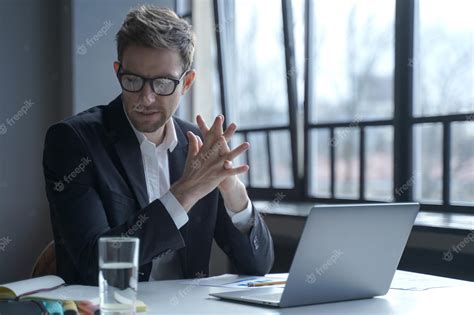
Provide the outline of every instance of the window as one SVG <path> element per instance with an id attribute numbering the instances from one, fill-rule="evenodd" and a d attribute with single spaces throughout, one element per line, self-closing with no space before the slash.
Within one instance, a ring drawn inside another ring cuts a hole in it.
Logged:
<path id="1" fill-rule="evenodd" d="M 435 207 L 441 205 L 445 208 L 454 208 L 458 206 L 474 206 L 474 124 L 472 120 L 474 109 L 474 32 L 474 22 L 470 13 L 474 8 L 471 0 L 456 0 L 447 5 L 441 0 L 420 0 L 416 2 L 414 24 L 414 58 L 409 64 L 413 69 L 414 89 L 413 93 L 414 137 L 414 179 L 415 199 Z"/>
<path id="2" fill-rule="evenodd" d="M 223 77 L 222 83 L 225 100 L 224 109 L 230 112 L 232 118 L 243 123 L 240 138 L 249 140 L 254 150 L 245 157 L 255 169 L 247 179 L 251 187 L 268 190 L 256 190 L 254 196 L 263 198 L 276 189 L 292 189 L 296 200 L 327 203 L 342 202 L 418 201 L 426 211 L 472 212 L 474 202 L 474 23 L 470 15 L 474 8 L 470 0 L 456 0 L 448 4 L 440 0 L 334 0 L 300 0 L 280 1 L 216 1 L 217 20 L 225 22 L 225 37 L 220 39 Z M 256 88 L 262 73 L 273 74 L 267 82 Z M 298 130 L 303 130 L 304 141 L 298 141 Z M 298 159 L 298 152 L 304 152 L 304 159 Z M 296 119 L 301 112 L 305 119 Z"/>
<path id="3" fill-rule="evenodd" d="M 312 47 L 309 60 L 313 79 L 309 83 L 311 88 L 314 92 L 309 110 L 312 122 L 329 122 L 383 119 L 392 118 L 393 110 L 394 30 L 395 1 L 351 0 L 339 0 L 335 1 L 312 1 L 310 19 L 314 20 L 311 39 Z"/>
<path id="4" fill-rule="evenodd" d="M 230 96 L 227 100 L 228 116 L 242 128 L 258 127 L 263 125 L 268 126 L 275 126 L 288 125 L 288 98 L 286 80 L 286 72 L 282 14 L 281 6 L 274 5 L 275 1 L 271 0 L 256 1 L 250 0 L 240 0 L 238 1 L 225 1 L 225 5 L 229 7 L 229 18 L 220 23 L 226 24 L 225 31 L 227 45 L 226 50 L 228 57 L 225 61 L 226 71 L 229 81 L 233 84 L 226 89 Z M 266 118 L 262 122 L 262 117 Z"/>
<path id="5" fill-rule="evenodd" d="M 438 123 L 419 124 L 414 126 L 414 158 L 415 156 L 414 167 L 415 171 L 412 180 L 415 190 L 414 197 L 421 202 L 426 203 L 440 203 L 442 200 L 442 175 L 443 171 L 442 158 L 442 125 Z"/>
<path id="6" fill-rule="evenodd" d="M 415 55 L 412 64 L 414 68 L 414 76 L 416 89 L 414 89 L 414 113 L 415 117 L 468 113 L 472 113 L 474 109 L 474 57 L 474 23 L 472 17 L 474 6 L 471 0 L 453 0 L 447 6 L 445 1 L 437 0 L 419 0 L 415 16 Z"/>
<path id="7" fill-rule="evenodd" d="M 271 0 L 239 0 L 237 1 L 215 1 L 217 33 L 220 46 L 222 91 L 224 107 L 223 111 L 229 121 L 235 121 L 239 127 L 236 142 L 249 141 L 251 146 L 245 158 L 240 159 L 250 164 L 249 174 L 241 177 L 248 186 L 249 190 L 282 189 L 294 190 L 294 141 L 292 130 L 295 124 L 291 122 L 292 112 L 297 99 L 294 92 L 289 92 L 288 82 L 294 71 L 288 70 L 287 57 L 285 46 L 284 4 Z"/>
<path id="8" fill-rule="evenodd" d="M 459 205 L 473 206 L 474 200 L 474 140 L 474 124 L 471 118 L 471 121 L 461 122 L 454 122 L 451 126 L 451 158 L 449 168 L 449 177 L 451 178 L 450 195 L 450 200 L 452 204 Z"/>
<path id="9" fill-rule="evenodd" d="M 393 148 L 393 111 L 394 39 L 395 1 L 352 1 L 310 1 L 308 9 L 310 30 L 309 35 L 308 85 L 310 90 L 307 108 L 309 120 L 308 129 L 309 137 L 313 139 L 307 143 L 308 161 L 311 171 L 307 179 L 309 183 L 309 195 L 318 198 L 361 200 L 391 200 L 393 189 Z"/>
<path id="10" fill-rule="evenodd" d="M 364 199 L 372 200 L 393 201 L 393 171 L 394 167 L 393 162 L 393 126 L 378 126 L 376 127 L 368 127 L 365 129 L 366 137 L 366 149 L 364 169 L 366 173 L 365 177 L 366 189 Z"/>

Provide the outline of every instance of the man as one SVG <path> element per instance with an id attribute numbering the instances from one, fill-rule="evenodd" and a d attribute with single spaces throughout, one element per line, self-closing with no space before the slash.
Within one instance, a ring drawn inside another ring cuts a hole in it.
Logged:
<path id="1" fill-rule="evenodd" d="M 270 271 L 274 258 L 272 238 L 265 224 L 249 200 L 245 187 L 236 176 L 249 170 L 247 165 L 234 167 L 231 161 L 247 150 L 250 144 L 244 143 L 230 151 L 227 142 L 235 132 L 236 125 L 232 124 L 224 131 L 222 127 L 224 117 L 218 116 L 209 128 L 201 117 L 196 117 L 198 127 L 173 116 L 181 98 L 190 88 L 197 73 L 191 69 L 195 39 L 190 25 L 170 10 L 145 5 L 129 12 L 117 36 L 118 61 L 114 63 L 114 69 L 123 92 L 107 106 L 97 106 L 51 126 L 46 135 L 43 162 L 45 178 L 55 242 L 58 274 L 68 283 L 98 285 L 98 239 L 104 236 L 127 236 L 140 238 L 139 281 L 201 277 L 209 274 L 209 263 L 213 237 L 240 273 L 262 275 Z"/>

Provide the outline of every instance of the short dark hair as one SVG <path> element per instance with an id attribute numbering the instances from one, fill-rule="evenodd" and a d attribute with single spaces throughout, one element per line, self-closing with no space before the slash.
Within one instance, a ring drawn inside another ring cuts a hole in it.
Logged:
<path id="1" fill-rule="evenodd" d="M 123 54 L 126 48 L 130 45 L 135 45 L 153 48 L 164 48 L 174 50 L 180 54 L 183 64 L 183 70 L 188 70 L 193 62 L 195 46 L 195 35 L 190 24 L 185 20 L 181 18 L 173 11 L 167 8 L 162 8 L 151 5 L 142 5 L 128 13 L 120 29 L 116 35 L 118 60 L 122 61 Z"/>

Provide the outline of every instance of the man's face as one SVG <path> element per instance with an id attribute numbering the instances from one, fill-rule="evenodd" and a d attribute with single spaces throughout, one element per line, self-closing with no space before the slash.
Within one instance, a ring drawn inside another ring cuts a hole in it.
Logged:
<path id="1" fill-rule="evenodd" d="M 139 92 L 130 92 L 123 90 L 122 99 L 125 109 L 130 120 L 136 129 L 144 133 L 151 133 L 161 128 L 176 111 L 181 96 L 188 90 L 192 83 L 194 78 L 194 71 L 189 71 L 181 80 L 173 93 L 168 96 L 156 95 L 148 81 Z M 146 78 L 167 77 L 175 79 L 179 79 L 184 71 L 181 58 L 178 52 L 166 49 L 145 47 L 132 45 L 126 48 L 123 54 L 120 71 L 134 74 Z M 114 67 L 117 73 L 119 64 L 115 62 Z"/>

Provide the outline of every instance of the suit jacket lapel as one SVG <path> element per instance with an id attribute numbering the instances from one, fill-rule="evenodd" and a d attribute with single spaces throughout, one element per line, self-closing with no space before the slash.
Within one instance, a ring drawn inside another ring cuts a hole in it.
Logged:
<path id="1" fill-rule="evenodd" d="M 170 186 L 174 184 L 182 175 L 184 170 L 187 154 L 188 141 L 187 140 L 184 133 L 176 119 L 172 118 L 174 123 L 175 128 L 178 141 L 178 143 L 172 152 L 168 152 L 169 169 L 170 181 Z"/>
<path id="2" fill-rule="evenodd" d="M 126 117 L 124 112 L 120 95 L 108 105 L 108 118 L 107 122 L 110 136 L 127 178 L 130 188 L 133 192 L 141 208 L 143 208 L 149 203 L 142 158 L 139 143 Z"/>
<path id="3" fill-rule="evenodd" d="M 108 113 L 106 119 L 108 134 L 113 144 L 121 163 L 122 168 L 125 173 L 130 187 L 139 203 L 140 207 L 143 208 L 149 203 L 142 158 L 139 143 L 125 115 L 120 95 L 108 105 Z M 188 142 L 186 137 L 177 120 L 173 116 L 178 143 L 172 152 L 168 152 L 170 182 L 170 186 L 174 184 L 182 175 L 184 170 L 187 154 Z M 187 248 L 186 246 L 178 251 L 184 277 L 188 277 L 187 254 Z M 185 244 L 189 245 L 188 234 L 188 224 L 186 224 L 179 230 L 185 240 Z"/>
<path id="4" fill-rule="evenodd" d="M 149 203 L 148 198 L 143 163 L 139 143 L 133 130 L 125 115 L 120 95 L 108 105 L 106 121 L 108 134 L 115 148 L 122 165 L 123 169 L 126 174 L 132 189 L 141 207 L 145 207 Z M 178 143 L 172 152 L 168 152 L 170 182 L 170 186 L 174 184 L 182 175 L 184 169 L 187 153 L 188 142 L 186 137 L 177 120 L 173 117 Z"/>

